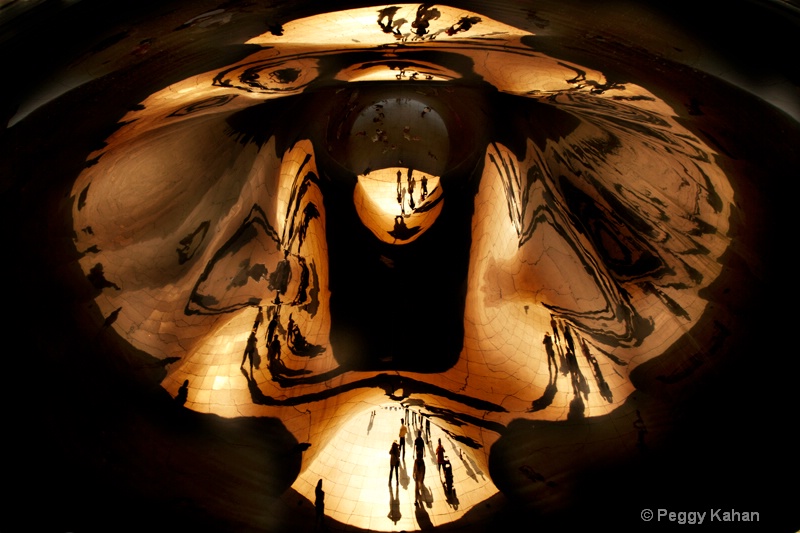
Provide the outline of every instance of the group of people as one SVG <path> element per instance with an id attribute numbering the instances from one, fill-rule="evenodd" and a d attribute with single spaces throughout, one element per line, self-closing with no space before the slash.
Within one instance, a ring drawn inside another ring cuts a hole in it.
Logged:
<path id="1" fill-rule="evenodd" d="M 425 453 L 425 442 L 422 436 L 422 422 L 414 440 L 414 453 L 413 478 L 415 482 L 415 507 L 423 497 L 424 482 L 426 467 L 424 459 Z M 401 424 L 398 435 L 398 439 L 393 442 L 390 448 L 390 467 L 389 486 L 394 476 L 399 485 L 399 468 L 401 460 L 405 463 L 405 445 L 409 430 L 405 419 L 400 419 Z M 438 470 L 440 472 L 446 460 L 443 447 L 440 439 L 438 439 L 438 445 L 435 451 Z M 426 417 L 425 427 L 428 438 L 430 438 L 430 422 Z"/>
<path id="2" fill-rule="evenodd" d="M 399 169 L 397 172 L 397 201 L 401 208 L 401 216 L 405 217 L 405 201 L 406 193 L 408 196 L 408 202 L 409 206 L 412 211 L 415 209 L 414 192 L 416 185 L 416 180 L 413 174 L 413 169 L 409 168 L 407 174 L 406 184 L 404 187 L 401 181 L 402 177 L 402 173 Z M 427 198 L 428 192 L 427 186 L 428 180 L 424 174 L 421 179 L 421 191 L 420 200 L 423 201 Z"/>
<path id="3" fill-rule="evenodd" d="M 407 424 L 409 413 L 407 408 L 405 418 L 401 418 L 398 439 L 393 441 L 389 452 L 390 456 L 390 470 L 389 483 L 390 487 L 393 477 L 396 481 L 396 485 L 399 485 L 399 468 L 402 461 L 405 465 L 405 447 L 410 431 L 416 431 L 416 436 L 413 442 L 414 452 L 413 478 L 415 482 L 415 506 L 420 506 L 420 501 L 424 500 L 424 480 L 426 472 L 425 457 L 425 448 L 426 440 L 431 438 L 430 421 L 427 417 L 417 413 L 411 413 L 414 419 L 413 424 Z M 324 530 L 325 498 L 325 493 L 322 487 L 323 480 L 319 479 L 315 489 L 316 530 Z M 439 474 L 445 468 L 445 482 L 449 487 L 452 483 L 452 474 L 448 480 L 449 463 L 440 437 L 434 453 Z M 372 423 L 376 411 L 372 411 L 370 415 Z M 448 494 L 451 489 L 446 489 Z"/>
<path id="4" fill-rule="evenodd" d="M 245 363 L 249 360 L 250 373 L 252 377 L 253 368 L 260 368 L 260 358 L 257 346 L 257 332 L 264 319 L 264 313 L 262 307 L 258 306 L 256 317 L 244 352 L 241 367 L 244 368 Z M 281 344 L 277 334 L 278 320 L 278 313 L 276 309 L 268 325 L 266 335 L 266 340 L 268 367 L 271 373 L 275 373 L 274 368 L 280 360 L 281 354 Z"/>

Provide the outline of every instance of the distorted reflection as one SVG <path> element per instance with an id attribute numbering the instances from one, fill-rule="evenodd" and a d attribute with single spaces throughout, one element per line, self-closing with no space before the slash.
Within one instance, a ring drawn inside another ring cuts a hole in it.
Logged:
<path id="1" fill-rule="evenodd" d="M 412 168 L 404 169 L 387 168 L 360 176 L 354 192 L 354 201 L 360 220 L 377 237 L 385 242 L 393 244 L 402 244 L 414 241 L 432 225 L 442 210 L 442 192 L 438 177 L 414 172 Z"/>
<path id="2" fill-rule="evenodd" d="M 700 294 L 721 272 L 720 258 L 726 249 L 732 190 L 711 149 L 676 120 L 674 111 L 645 87 L 607 81 L 602 73 L 534 51 L 523 33 L 476 13 L 425 4 L 367 8 L 297 20 L 250 42 L 266 47 L 240 63 L 180 82 L 147 98 L 123 122 L 74 183 L 74 226 L 83 270 L 100 293 L 95 300 L 106 315 L 119 309 L 113 328 L 132 345 L 169 364 L 162 385 L 173 395 L 189 381 L 186 408 L 228 416 L 277 416 L 300 441 L 311 443 L 303 458 L 303 491 L 310 499 L 322 472 L 312 464 L 338 452 L 326 446 L 364 416 L 364 402 L 384 411 L 410 401 L 470 458 L 456 475 L 488 471 L 489 449 L 515 419 L 558 420 L 593 417 L 614 411 L 635 391 L 629 376 L 635 367 L 662 354 L 703 315 L 707 303 Z M 388 517 L 384 492 L 374 511 L 386 523 L 415 527 L 390 487 Z M 468 510 L 452 493 L 436 523 L 455 519 Z M 327 502 L 336 497 L 336 481 L 327 475 Z M 378 452 L 388 468 L 387 442 Z"/>

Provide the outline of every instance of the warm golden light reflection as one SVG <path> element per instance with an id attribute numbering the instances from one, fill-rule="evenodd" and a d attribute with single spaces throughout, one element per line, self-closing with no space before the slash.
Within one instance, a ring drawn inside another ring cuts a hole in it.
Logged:
<path id="1" fill-rule="evenodd" d="M 336 75 L 336 79 L 349 82 L 405 81 L 446 82 L 460 78 L 459 73 L 436 64 L 418 63 L 411 67 L 405 66 L 402 60 L 398 60 L 397 64 L 393 65 L 390 60 L 387 64 L 372 66 L 358 65 L 341 71 Z M 391 57 L 391 54 L 386 54 L 386 57 Z"/>
<path id="2" fill-rule="evenodd" d="M 281 44 L 313 43 L 330 47 L 383 45 L 389 43 L 402 43 L 459 38 L 506 39 L 509 35 L 524 33 L 518 29 L 469 11 L 444 5 L 422 4 L 392 4 L 380 6 L 374 6 L 303 18 L 291 21 L 282 26 L 280 33 L 272 31 L 249 40 L 246 44 L 270 45 Z M 414 23 L 423 20 L 423 25 Z M 382 31 L 373 31 L 378 26 Z"/>
<path id="3" fill-rule="evenodd" d="M 112 328 L 127 342 L 164 363 L 163 387 L 172 394 L 188 379 L 187 408 L 228 417 L 276 417 L 300 442 L 309 443 L 295 490 L 310 497 L 318 477 L 332 485 L 331 516 L 358 527 L 386 528 L 388 498 L 379 474 L 345 482 L 346 470 L 371 471 L 385 460 L 391 424 L 364 440 L 365 398 L 375 406 L 377 429 L 400 402 L 419 401 L 445 439 L 458 434 L 465 459 L 460 486 L 476 483 L 476 490 L 459 494 L 472 505 L 495 492 L 487 474 L 491 448 L 516 420 L 560 421 L 604 416 L 624 407 L 635 389 L 630 376 L 636 367 L 663 354 L 700 319 L 708 305 L 701 292 L 721 273 L 720 258 L 727 249 L 733 191 L 711 148 L 675 119 L 675 111 L 643 86 L 607 82 L 603 74 L 530 50 L 518 35 L 485 17 L 442 7 L 436 16 L 415 4 L 413 18 L 404 5 L 393 14 L 432 24 L 424 33 L 396 35 L 376 7 L 288 22 L 280 34 L 250 40 L 268 47 L 231 66 L 188 79 L 156 93 L 131 112 L 73 184 L 73 221 L 81 267 L 100 292 L 95 301 L 105 316 L 116 313 Z M 383 243 L 403 244 L 429 237 L 451 208 L 450 234 L 439 233 L 427 249 L 441 252 L 441 265 L 431 265 L 427 256 L 410 258 L 400 269 L 371 242 L 359 242 L 335 256 L 332 241 L 345 248 L 364 225 Z M 470 505 L 456 507 L 435 497 L 428 519 L 442 523 L 459 517 Z M 398 74 L 389 86 L 341 82 L 382 71 Z M 386 334 L 377 350 L 366 348 L 367 317 Z M 472 132 L 470 118 L 484 113 L 496 127 Z M 363 504 L 333 505 L 358 491 Z M 404 42 L 404 47 L 375 47 L 387 40 Z M 448 73 L 426 80 L 413 73 Z M 421 276 L 437 266 L 445 275 Z M 358 253 L 369 260 L 350 264 Z"/>
<path id="4" fill-rule="evenodd" d="M 378 238 L 387 243 L 400 244 L 414 241 L 422 235 L 435 221 L 442 209 L 442 192 L 438 177 L 402 168 L 388 168 L 360 176 L 354 194 L 354 203 L 360 219 Z"/>
<path id="5" fill-rule="evenodd" d="M 344 525 L 371 531 L 414 531 L 455 521 L 468 512 L 480 511 L 476 506 L 498 492 L 487 473 L 476 462 L 472 453 L 436 424 L 431 424 L 430 434 L 425 433 L 425 424 L 421 416 L 412 409 L 404 459 L 399 466 L 399 482 L 393 481 L 389 484 L 389 447 L 397 438 L 401 419 L 407 415 L 402 404 L 362 405 L 360 411 L 342 423 L 338 432 L 325 442 L 323 450 L 298 478 L 292 488 L 314 503 L 316 483 L 322 478 L 325 495 L 325 515 Z M 419 506 L 415 506 L 415 483 L 412 470 L 414 462 L 414 439 L 421 430 L 424 444 L 425 479 L 419 498 Z M 444 472 L 438 468 L 435 451 L 440 439 L 452 468 L 454 489 L 447 491 Z"/>

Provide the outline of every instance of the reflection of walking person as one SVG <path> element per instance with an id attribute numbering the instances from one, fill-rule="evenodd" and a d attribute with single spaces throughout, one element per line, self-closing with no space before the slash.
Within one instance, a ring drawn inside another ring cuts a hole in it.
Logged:
<path id="1" fill-rule="evenodd" d="M 275 335 L 268 347 L 267 357 L 268 359 L 268 369 L 273 377 L 280 373 L 278 364 L 280 360 L 281 345 L 277 334 Z"/>
<path id="2" fill-rule="evenodd" d="M 401 419 L 401 426 L 399 432 L 399 448 L 402 455 L 403 461 L 405 456 L 405 443 L 407 432 L 408 431 L 403 419 Z"/>
<path id="3" fill-rule="evenodd" d="M 424 484 L 425 470 L 425 465 L 423 457 L 419 454 L 415 460 L 413 472 L 413 477 L 415 481 L 415 506 L 418 505 L 418 500 L 422 499 L 422 488 Z"/>
<path id="4" fill-rule="evenodd" d="M 277 307 L 268 325 L 266 336 L 266 341 L 267 345 L 269 345 L 275 332 L 278 325 L 278 310 Z"/>
<path id="5" fill-rule="evenodd" d="M 322 488 L 322 479 L 319 480 L 315 489 L 315 498 L 316 518 L 316 522 L 317 528 L 321 528 L 323 524 L 324 512 L 324 496 L 325 494 Z"/>
<path id="6" fill-rule="evenodd" d="M 258 306 L 256 315 L 252 329 L 256 333 L 260 326 L 263 321 L 263 317 L 262 308 L 261 306 Z"/>
<path id="7" fill-rule="evenodd" d="M 556 373 L 558 370 L 555 353 L 553 347 L 553 342 L 552 338 L 549 333 L 545 333 L 545 335 L 543 339 L 543 343 L 545 346 L 548 359 L 548 366 L 549 372 L 552 368 Z"/>
<path id="8" fill-rule="evenodd" d="M 188 398 L 188 393 L 189 381 L 187 378 L 183 383 L 183 384 L 179 389 L 177 394 L 175 398 L 175 402 L 182 407 L 186 402 Z"/>
<path id="9" fill-rule="evenodd" d="M 389 452 L 390 456 L 390 469 L 389 484 L 391 484 L 393 473 L 395 476 L 396 484 L 399 484 L 399 472 L 400 454 L 399 447 L 397 441 L 394 441 L 391 447 Z"/>
<path id="10" fill-rule="evenodd" d="M 245 349 L 241 366 L 243 368 L 248 358 L 249 358 L 250 373 L 252 374 L 254 365 L 255 354 L 257 353 L 257 343 L 256 332 L 252 331 L 248 339 L 247 344 Z"/>
<path id="11" fill-rule="evenodd" d="M 287 345 L 291 345 L 295 331 L 295 324 L 293 319 L 293 315 L 294 314 L 290 313 L 288 320 L 286 332 L 286 337 Z"/>
<path id="12" fill-rule="evenodd" d="M 441 439 L 438 439 L 438 445 L 436 449 L 436 452 L 438 472 L 441 472 L 441 469 L 444 462 L 444 449 L 441 442 Z"/>

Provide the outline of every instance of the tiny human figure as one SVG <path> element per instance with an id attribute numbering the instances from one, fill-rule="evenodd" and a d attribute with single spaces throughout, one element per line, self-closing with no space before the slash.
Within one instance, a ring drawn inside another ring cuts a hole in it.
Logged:
<path id="1" fill-rule="evenodd" d="M 418 504 L 418 500 L 420 500 L 422 496 L 422 487 L 424 486 L 425 468 L 425 464 L 424 459 L 420 456 L 418 456 L 414 464 L 413 473 L 413 477 L 415 481 L 415 506 L 419 505 Z"/>
<path id="2" fill-rule="evenodd" d="M 551 319 L 550 324 L 553 331 L 555 337 L 556 343 L 560 343 L 560 337 L 558 324 L 554 316 L 551 313 Z"/>
<path id="3" fill-rule="evenodd" d="M 398 436 L 399 438 L 399 448 L 402 455 L 402 459 L 405 460 L 405 442 L 408 429 L 404 422 L 404 419 L 401 419 L 401 425 Z"/>
<path id="4" fill-rule="evenodd" d="M 424 441 L 421 435 L 421 431 L 417 431 L 417 436 L 414 442 L 416 454 L 417 459 L 424 457 Z"/>
<path id="5" fill-rule="evenodd" d="M 188 393 L 189 381 L 190 380 L 186 379 L 181 386 L 176 394 L 175 401 L 179 406 L 183 406 L 186 402 L 188 398 Z"/>
<path id="6" fill-rule="evenodd" d="M 274 381 L 276 376 L 280 374 L 278 363 L 280 360 L 281 345 L 278 336 L 275 335 L 268 347 L 267 355 L 268 369 Z"/>
<path id="7" fill-rule="evenodd" d="M 429 440 L 430 438 L 430 420 L 428 416 L 426 416 L 425 419 L 425 429 L 426 439 Z"/>
<path id="8" fill-rule="evenodd" d="M 557 373 L 558 370 L 555 353 L 553 347 L 553 340 L 549 332 L 544 334 L 543 343 L 545 346 L 548 359 L 548 369 L 554 368 Z"/>
<path id="9" fill-rule="evenodd" d="M 442 467 L 444 463 L 444 453 L 445 451 L 440 439 L 438 439 L 438 445 L 436 449 L 437 465 L 437 470 L 440 474 Z"/>
<path id="10" fill-rule="evenodd" d="M 392 444 L 389 452 L 390 456 L 390 468 L 389 484 L 390 486 L 392 479 L 394 473 L 397 485 L 399 483 L 399 474 L 400 452 L 400 448 L 396 439 Z"/>
<path id="11" fill-rule="evenodd" d="M 273 335 L 274 335 L 277 328 L 279 319 L 278 318 L 278 313 L 277 308 L 268 325 L 265 339 L 268 346 L 271 343 Z"/>
<path id="12" fill-rule="evenodd" d="M 323 525 L 324 513 L 324 498 L 325 494 L 322 488 L 322 479 L 319 479 L 315 489 L 315 498 L 316 520 L 317 527 L 321 527 Z"/>
<path id="13" fill-rule="evenodd" d="M 564 327 L 564 337 L 568 345 L 568 349 L 574 353 L 575 351 L 574 341 L 569 324 Z"/>
<path id="14" fill-rule="evenodd" d="M 291 344 L 293 340 L 293 336 L 295 332 L 295 328 L 294 327 L 295 325 L 292 314 L 291 312 L 288 319 L 287 330 L 287 344 Z"/>
<path id="15" fill-rule="evenodd" d="M 256 333 L 258 329 L 259 328 L 263 321 L 263 319 L 262 306 L 258 306 L 256 315 L 252 329 Z"/>
<path id="16" fill-rule="evenodd" d="M 248 358 L 249 358 L 250 373 L 252 374 L 254 365 L 255 353 L 257 350 L 257 340 L 255 331 L 251 331 L 244 353 L 242 362 L 240 366 L 243 368 Z"/>

